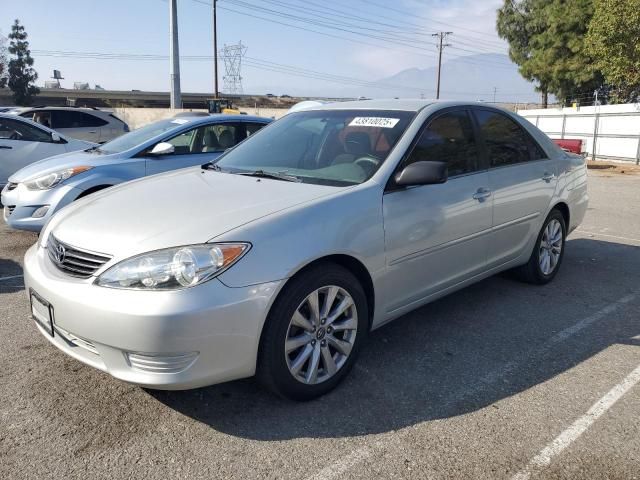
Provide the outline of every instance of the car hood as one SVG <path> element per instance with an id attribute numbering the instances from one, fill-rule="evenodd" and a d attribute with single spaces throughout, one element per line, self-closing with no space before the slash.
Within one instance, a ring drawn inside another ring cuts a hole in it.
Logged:
<path id="1" fill-rule="evenodd" d="M 52 219 L 43 236 L 43 242 L 51 231 L 58 240 L 78 248 L 111 255 L 117 260 L 148 251 L 177 246 L 204 243 L 226 232 L 260 218 L 315 199 L 340 192 L 343 188 L 315 185 L 252 177 L 188 168 L 122 184 L 84 198 L 65 207 Z M 247 238 L 237 238 L 238 241 L 252 241 Z"/>
<path id="2" fill-rule="evenodd" d="M 14 173 L 8 180 L 13 183 L 19 183 L 60 170 L 78 166 L 90 166 L 95 167 L 110 163 L 120 158 L 120 155 L 114 154 L 109 155 L 92 153 L 80 150 L 61 154 L 46 158 L 28 165 Z M 83 148 L 83 144 L 86 143 L 85 149 L 94 145 L 87 142 L 79 142 L 79 149 Z"/>

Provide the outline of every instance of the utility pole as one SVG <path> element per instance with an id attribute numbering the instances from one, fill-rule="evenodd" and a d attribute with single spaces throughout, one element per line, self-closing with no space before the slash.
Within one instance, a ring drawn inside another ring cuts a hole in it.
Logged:
<path id="1" fill-rule="evenodd" d="M 494 105 L 496 103 L 496 99 L 497 87 L 494 87 L 493 92 L 493 101 Z"/>
<path id="2" fill-rule="evenodd" d="M 213 37 L 214 59 L 214 98 L 219 98 L 218 73 L 218 59 L 217 36 L 217 16 L 216 18 L 217 7 L 216 9 L 217 0 L 213 0 Z"/>
<path id="3" fill-rule="evenodd" d="M 436 99 L 440 98 L 441 71 L 442 63 L 442 55 L 444 47 L 450 46 L 450 44 L 444 43 L 449 35 L 454 32 L 439 32 L 431 35 L 435 37 L 438 37 L 439 41 L 438 47 L 439 51 L 438 65 L 437 74 L 437 84 Z"/>
<path id="4" fill-rule="evenodd" d="M 171 84 L 170 97 L 170 108 L 173 109 L 181 108 L 182 106 L 180 83 L 179 52 L 178 32 L 177 9 L 177 0 L 169 0 L 170 6 L 170 73 Z"/>

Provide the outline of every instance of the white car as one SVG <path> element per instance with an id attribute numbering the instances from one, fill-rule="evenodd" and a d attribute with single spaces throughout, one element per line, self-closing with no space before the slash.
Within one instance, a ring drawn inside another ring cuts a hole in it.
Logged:
<path id="1" fill-rule="evenodd" d="M 16 113 L 21 117 L 26 118 L 72 138 L 98 143 L 104 143 L 130 131 L 128 125 L 112 113 L 93 108 L 59 107 L 36 107 L 34 108 L 22 109 Z"/>
<path id="2" fill-rule="evenodd" d="M 22 168 L 41 159 L 68 152 L 87 149 L 97 144 L 68 138 L 50 129 L 18 116 L 0 113 L 0 188 L 3 188 L 12 174 Z"/>

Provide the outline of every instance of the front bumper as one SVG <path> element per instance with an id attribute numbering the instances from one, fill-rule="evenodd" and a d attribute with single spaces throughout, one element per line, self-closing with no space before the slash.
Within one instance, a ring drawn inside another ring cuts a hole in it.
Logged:
<path id="1" fill-rule="evenodd" d="M 38 325 L 38 329 L 52 343 L 66 353 L 82 362 L 104 371 L 121 380 L 150 388 L 176 390 L 194 388 L 254 375 L 260 334 L 270 305 L 280 287 L 281 281 L 240 288 L 229 288 L 216 279 L 195 287 L 176 291 L 142 291 L 111 289 L 93 285 L 94 277 L 84 280 L 71 277 L 58 270 L 50 261 L 43 248 L 33 245 L 25 255 L 24 275 L 26 291 L 32 290 L 52 305 L 55 333 L 53 338 Z"/>
<path id="2" fill-rule="evenodd" d="M 59 185 L 49 190 L 28 190 L 24 184 L 19 183 L 15 189 L 9 191 L 6 185 L 2 191 L 1 196 L 1 202 L 4 206 L 3 215 L 5 222 L 12 228 L 39 232 L 44 226 L 52 215 L 78 197 L 83 191 L 68 185 Z M 37 218 L 33 217 L 34 212 L 44 206 L 49 206 L 48 210 L 44 216 Z"/>

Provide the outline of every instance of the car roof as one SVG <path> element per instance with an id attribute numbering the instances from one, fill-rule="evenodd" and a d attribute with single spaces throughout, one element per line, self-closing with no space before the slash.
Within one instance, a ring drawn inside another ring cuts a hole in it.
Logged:
<path id="1" fill-rule="evenodd" d="M 306 108 L 305 111 L 318 110 L 384 110 L 391 110 L 417 112 L 429 106 L 441 108 L 471 106 L 490 107 L 502 110 L 498 107 L 483 102 L 457 101 L 434 100 L 424 99 L 375 99 L 371 100 L 361 100 L 341 102 L 337 102 Z"/>
<path id="2" fill-rule="evenodd" d="M 209 123 L 242 122 L 251 122 L 268 123 L 272 121 L 272 119 L 264 117 L 246 115 L 230 114 L 210 114 L 212 115 L 202 116 L 201 115 L 173 117 L 190 124 Z M 167 118 L 168 121 L 171 118 Z"/>

